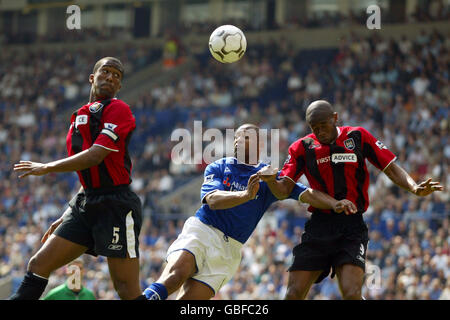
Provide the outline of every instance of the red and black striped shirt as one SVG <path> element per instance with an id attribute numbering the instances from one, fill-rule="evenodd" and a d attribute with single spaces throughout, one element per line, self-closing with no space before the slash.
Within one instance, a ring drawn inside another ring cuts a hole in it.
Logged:
<path id="1" fill-rule="evenodd" d="M 70 128 L 66 140 L 69 157 L 89 148 L 93 145 L 99 146 L 111 151 L 99 165 L 77 172 L 81 183 L 85 189 L 107 188 L 122 185 L 129 185 L 131 182 L 131 175 L 132 165 L 128 150 L 128 146 L 132 133 L 136 126 L 134 117 L 128 105 L 122 101 L 116 98 L 112 99 L 90 103 L 85 105 L 72 114 Z"/>
<path id="2" fill-rule="evenodd" d="M 313 133 L 298 140 L 289 147 L 289 154 L 279 177 L 286 176 L 296 182 L 304 173 L 312 189 L 313 188 L 326 193 L 338 200 L 347 199 L 356 204 L 359 213 L 365 212 L 369 204 L 368 194 L 369 176 L 365 160 L 367 159 L 380 170 L 384 170 L 391 162 L 395 161 L 396 157 L 384 144 L 375 138 L 363 127 L 338 127 L 338 136 L 335 142 L 331 144 L 321 144 Z M 312 212 L 317 211 L 332 212 L 328 210 L 319 210 L 310 206 L 308 210 Z"/>

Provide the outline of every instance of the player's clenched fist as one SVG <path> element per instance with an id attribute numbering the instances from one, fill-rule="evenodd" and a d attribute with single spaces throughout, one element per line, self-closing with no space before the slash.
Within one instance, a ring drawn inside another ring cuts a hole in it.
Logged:
<path id="1" fill-rule="evenodd" d="M 270 165 L 269 165 L 267 166 L 266 166 L 257 172 L 258 175 L 260 179 L 266 182 L 268 182 L 271 180 L 275 180 L 278 172 L 278 168 L 274 168 Z"/>
<path id="2" fill-rule="evenodd" d="M 357 209 L 354 203 L 346 199 L 342 199 L 344 200 L 340 200 L 335 203 L 333 210 L 338 213 L 344 212 L 347 215 L 353 214 L 357 212 Z"/>

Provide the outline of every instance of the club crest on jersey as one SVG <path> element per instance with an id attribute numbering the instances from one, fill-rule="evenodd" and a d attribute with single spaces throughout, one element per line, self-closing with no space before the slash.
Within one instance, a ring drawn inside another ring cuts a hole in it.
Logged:
<path id="1" fill-rule="evenodd" d="M 96 113 L 102 109 L 104 105 L 98 102 L 96 102 L 92 104 L 89 108 L 90 112 L 92 113 Z"/>
<path id="2" fill-rule="evenodd" d="M 355 148 L 355 143 L 353 139 L 354 138 L 350 138 L 344 141 L 344 145 L 347 149 L 352 150 Z"/>

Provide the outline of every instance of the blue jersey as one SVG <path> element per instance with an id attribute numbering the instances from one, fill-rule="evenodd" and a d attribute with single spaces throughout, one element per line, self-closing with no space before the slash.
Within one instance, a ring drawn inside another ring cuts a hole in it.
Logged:
<path id="1" fill-rule="evenodd" d="M 246 190 L 248 181 L 251 176 L 268 164 L 261 163 L 255 166 L 241 163 L 235 158 L 231 157 L 227 157 L 218 160 L 208 165 L 204 174 L 204 181 L 201 190 L 201 195 L 202 205 L 195 214 L 204 223 L 212 226 L 220 230 L 226 235 L 244 244 L 251 235 L 265 212 L 273 202 L 279 200 L 274 196 L 265 182 L 260 181 L 260 187 L 255 199 L 229 209 L 217 210 L 210 209 L 205 200 L 205 196 L 215 190 L 232 191 L 239 191 Z M 300 195 L 308 188 L 302 184 L 297 183 L 294 188 L 289 198 L 298 200 Z"/>

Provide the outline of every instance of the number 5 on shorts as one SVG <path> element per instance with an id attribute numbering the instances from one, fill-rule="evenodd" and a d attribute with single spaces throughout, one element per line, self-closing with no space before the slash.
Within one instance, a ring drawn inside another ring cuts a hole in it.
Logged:
<path id="1" fill-rule="evenodd" d="M 113 227 L 113 237 L 112 244 L 117 244 L 119 241 L 119 234 L 120 228 L 118 227 Z"/>

